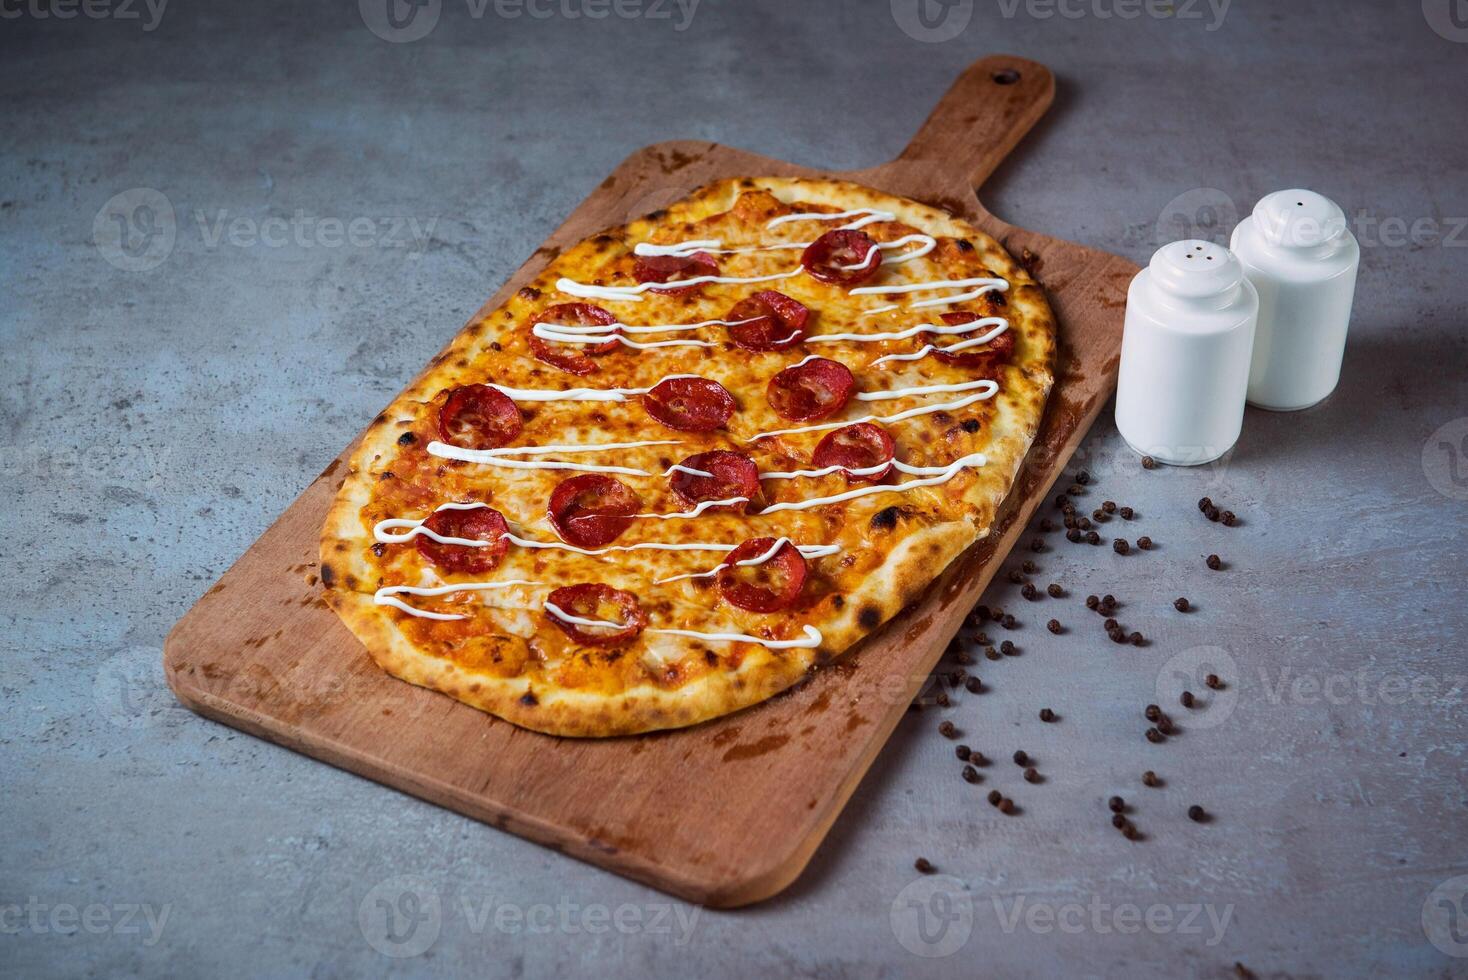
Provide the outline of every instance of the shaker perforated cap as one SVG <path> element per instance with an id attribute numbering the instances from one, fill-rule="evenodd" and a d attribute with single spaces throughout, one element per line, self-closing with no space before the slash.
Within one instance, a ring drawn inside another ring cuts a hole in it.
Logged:
<path id="1" fill-rule="evenodd" d="M 1201 299 L 1226 293 L 1238 285 L 1244 278 L 1242 266 L 1230 250 L 1222 246 L 1202 240 L 1184 240 L 1165 245 L 1154 254 L 1149 264 L 1149 271 L 1155 283 L 1166 293 L 1190 299 Z"/>
<path id="2" fill-rule="evenodd" d="M 1252 213 L 1261 235 L 1268 244 L 1278 247 L 1313 248 L 1341 238 L 1346 229 L 1346 219 L 1340 207 L 1324 196 L 1309 190 L 1295 189 L 1271 193 L 1259 201 Z"/>

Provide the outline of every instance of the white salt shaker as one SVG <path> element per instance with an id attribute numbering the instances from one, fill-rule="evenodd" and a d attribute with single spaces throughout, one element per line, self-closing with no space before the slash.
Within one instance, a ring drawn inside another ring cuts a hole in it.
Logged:
<path id="1" fill-rule="evenodd" d="M 1289 411 L 1310 407 L 1327 397 L 1338 384 L 1361 252 L 1340 208 L 1327 198 L 1309 190 L 1285 190 L 1264 197 L 1234 231 L 1231 244 L 1259 295 L 1259 318 L 1248 388 L 1248 403 L 1268 410 Z"/>
<path id="2" fill-rule="evenodd" d="M 1135 451 L 1171 465 L 1199 465 L 1219 458 L 1233 446 L 1240 434 L 1259 300 L 1238 259 L 1226 248 L 1206 241 L 1190 240 L 1171 243 L 1158 250 L 1129 286 L 1115 413 L 1119 432 Z"/>

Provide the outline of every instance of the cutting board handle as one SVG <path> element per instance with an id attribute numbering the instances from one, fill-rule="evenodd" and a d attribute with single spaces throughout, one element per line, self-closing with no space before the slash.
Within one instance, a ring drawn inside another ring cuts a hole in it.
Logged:
<path id="1" fill-rule="evenodd" d="M 1055 90 L 1054 76 L 1046 67 L 1034 61 L 1006 55 L 993 55 L 974 62 L 954 82 L 895 162 L 899 164 L 921 165 L 923 169 L 940 168 L 948 173 L 966 175 L 970 187 L 977 189 L 1051 105 Z"/>

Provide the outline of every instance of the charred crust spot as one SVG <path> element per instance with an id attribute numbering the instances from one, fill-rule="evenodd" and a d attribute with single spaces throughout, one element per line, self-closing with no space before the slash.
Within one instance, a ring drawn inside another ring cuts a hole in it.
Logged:
<path id="1" fill-rule="evenodd" d="M 416 440 L 416 436 L 410 431 L 404 431 L 399 437 L 397 441 L 399 445 L 403 445 L 404 446 L 413 444 Z"/>
<path id="2" fill-rule="evenodd" d="M 712 667 L 717 666 L 718 662 L 718 656 L 712 650 L 705 650 L 704 653 L 705 660 L 708 665 Z"/>
<path id="3" fill-rule="evenodd" d="M 956 247 L 963 252 L 973 252 L 975 247 L 971 241 L 961 238 L 956 241 Z"/>
<path id="4" fill-rule="evenodd" d="M 335 571 L 330 564 L 322 564 L 320 571 L 320 578 L 322 583 L 325 587 L 330 588 L 334 586 L 336 575 Z"/>
<path id="5" fill-rule="evenodd" d="M 386 481 L 394 478 L 394 473 L 388 469 L 379 474 L 379 480 Z"/>
<path id="6" fill-rule="evenodd" d="M 539 299 L 542 295 L 540 290 L 534 287 L 526 286 L 519 290 L 517 295 L 522 299 L 533 302 Z"/>
<path id="7" fill-rule="evenodd" d="M 387 421 L 387 417 L 386 413 L 381 413 L 373 421 L 374 426 L 383 424 Z"/>
<path id="8" fill-rule="evenodd" d="M 532 692 L 527 690 L 518 700 L 521 705 L 527 707 L 534 707 L 538 705 L 538 700 Z"/>
<path id="9" fill-rule="evenodd" d="M 605 234 L 599 234 L 592 239 L 593 243 L 599 246 L 604 246 L 612 244 L 616 241 L 612 236 Z"/>
<path id="10" fill-rule="evenodd" d="M 873 530 L 890 531 L 896 527 L 900 514 L 900 509 L 894 505 L 883 509 L 874 514 L 869 521 L 870 526 Z"/>
<path id="11" fill-rule="evenodd" d="M 961 423 L 961 427 L 966 433 L 973 434 L 978 432 L 981 426 L 979 420 L 970 418 L 965 420 Z"/>
<path id="12" fill-rule="evenodd" d="M 656 221 L 661 219 L 667 216 L 668 212 L 666 209 L 660 208 L 645 215 L 645 220 Z"/>
<path id="13" fill-rule="evenodd" d="M 1003 291 L 993 290 L 985 294 L 991 307 L 998 308 L 1003 308 L 1007 306 L 1007 297 Z"/>
<path id="14" fill-rule="evenodd" d="M 502 351 L 502 347 L 501 343 L 497 341 L 493 341 L 489 346 L 493 351 L 498 352 Z"/>
<path id="15" fill-rule="evenodd" d="M 345 586 L 349 589 L 356 589 L 358 585 L 358 581 L 353 575 L 349 574 L 345 576 L 344 581 Z"/>
<path id="16" fill-rule="evenodd" d="M 377 542 L 372 545 L 371 550 L 374 555 L 380 558 L 385 554 L 386 549 L 385 544 L 381 542 Z"/>
<path id="17" fill-rule="evenodd" d="M 845 604 L 843 596 L 837 594 L 832 597 L 832 603 L 834 609 L 843 609 Z"/>
<path id="18" fill-rule="evenodd" d="M 864 629 L 871 630 L 876 628 L 881 623 L 881 612 L 876 606 L 868 605 L 862 608 L 858 614 L 858 624 Z"/>

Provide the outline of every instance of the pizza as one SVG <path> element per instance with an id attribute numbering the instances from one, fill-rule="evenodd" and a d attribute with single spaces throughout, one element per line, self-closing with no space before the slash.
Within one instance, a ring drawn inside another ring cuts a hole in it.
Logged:
<path id="1" fill-rule="evenodd" d="M 942 210 L 836 179 L 740 178 L 708 184 L 681 201 L 569 247 L 499 308 L 478 315 L 365 431 L 322 531 L 320 573 L 328 602 L 384 670 L 530 729 L 565 736 L 614 736 L 691 725 L 767 699 L 846 651 L 920 596 L 948 564 L 987 533 L 1038 428 L 1052 380 L 1055 324 L 1041 287 L 994 239 Z"/>

